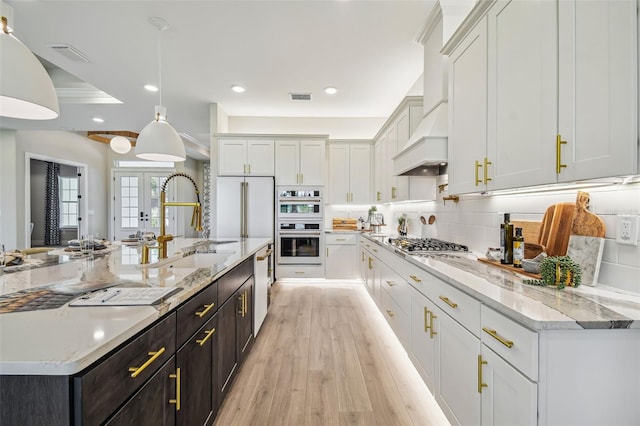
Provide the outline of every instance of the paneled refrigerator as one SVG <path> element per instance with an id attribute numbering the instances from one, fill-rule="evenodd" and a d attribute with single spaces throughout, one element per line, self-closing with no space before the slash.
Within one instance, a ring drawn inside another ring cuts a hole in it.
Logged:
<path id="1" fill-rule="evenodd" d="M 216 231 L 216 236 L 236 238 L 241 237 L 274 237 L 274 177 L 217 177 L 216 198 L 217 202 L 215 215 Z"/>

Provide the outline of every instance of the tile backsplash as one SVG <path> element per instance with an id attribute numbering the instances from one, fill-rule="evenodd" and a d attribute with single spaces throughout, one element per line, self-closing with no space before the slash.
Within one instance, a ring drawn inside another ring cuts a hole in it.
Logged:
<path id="1" fill-rule="evenodd" d="M 467 245 L 472 250 L 479 253 L 485 253 L 487 248 L 499 246 L 499 228 L 503 213 L 511 213 L 512 220 L 541 221 L 547 207 L 558 202 L 575 202 L 578 189 L 520 194 L 486 196 L 480 195 L 462 195 L 458 203 L 448 201 L 444 204 L 440 193 L 437 200 L 432 202 L 377 205 L 378 211 L 384 213 L 387 226 L 384 231 L 395 234 L 398 215 L 407 214 L 408 232 L 410 236 L 434 237 Z M 612 185 L 579 189 L 590 194 L 589 210 L 602 218 L 606 226 L 606 238 L 599 278 L 599 283 L 640 294 L 640 246 L 623 245 L 616 242 L 616 215 L 640 215 L 640 182 L 623 185 Z M 369 206 L 348 207 L 327 205 L 325 211 L 327 228 L 331 227 L 331 217 L 362 217 L 366 220 Z M 433 214 L 436 218 L 434 225 L 423 225 L 420 220 L 420 215 L 428 219 Z"/>

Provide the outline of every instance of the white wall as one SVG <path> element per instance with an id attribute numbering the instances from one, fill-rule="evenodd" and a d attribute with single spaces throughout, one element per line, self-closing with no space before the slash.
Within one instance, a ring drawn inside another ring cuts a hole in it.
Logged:
<path id="1" fill-rule="evenodd" d="M 14 130 L 0 129 L 0 244 L 4 244 L 6 249 L 10 250 L 18 247 L 16 227 L 18 213 L 15 207 L 18 189 L 15 179 L 16 171 L 16 133 Z"/>

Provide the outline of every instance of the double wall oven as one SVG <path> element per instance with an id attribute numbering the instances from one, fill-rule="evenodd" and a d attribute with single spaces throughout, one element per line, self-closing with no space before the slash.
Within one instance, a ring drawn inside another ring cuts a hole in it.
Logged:
<path id="1" fill-rule="evenodd" d="M 323 256 L 324 250 L 323 221 L 323 203 L 321 190 L 316 188 L 301 188 L 297 189 L 285 188 L 278 188 L 277 227 L 278 239 L 276 260 L 279 265 L 322 265 L 324 260 Z"/>

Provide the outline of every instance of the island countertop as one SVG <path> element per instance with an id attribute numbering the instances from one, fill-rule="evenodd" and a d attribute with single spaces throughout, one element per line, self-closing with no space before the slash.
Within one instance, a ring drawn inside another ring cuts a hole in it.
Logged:
<path id="1" fill-rule="evenodd" d="M 625 328 L 640 329 L 640 295 L 601 285 L 593 287 L 582 285 L 578 287 L 569 287 L 559 290 L 553 287 L 543 287 L 522 283 L 526 276 L 477 261 L 477 255 L 472 253 L 435 254 L 424 256 L 415 256 L 401 253 L 388 242 L 388 238 L 363 235 L 365 239 L 378 245 L 464 292 L 497 311 L 531 329 L 538 330 L 618 329 Z"/>
<path id="2" fill-rule="evenodd" d="M 20 291 L 31 291 L 41 289 L 71 289 L 79 294 L 85 289 L 94 290 L 114 285 L 125 287 L 177 287 L 181 289 L 160 303 L 152 306 L 119 306 L 73 307 L 67 303 L 55 309 L 44 309 L 0 314 L 0 375 L 71 375 L 81 371 L 175 308 L 212 282 L 255 253 L 273 240 L 268 238 L 247 238 L 214 246 L 197 239 L 176 239 L 172 244 L 173 254 L 170 258 L 180 257 L 185 248 L 193 250 L 196 243 L 199 247 L 217 247 L 224 256 L 215 264 L 205 267 L 184 267 L 165 262 L 144 266 L 138 264 L 139 249 L 135 247 L 115 246 L 106 254 L 76 259 L 56 265 L 30 269 L 0 275 L 0 295 L 8 295 Z"/>

